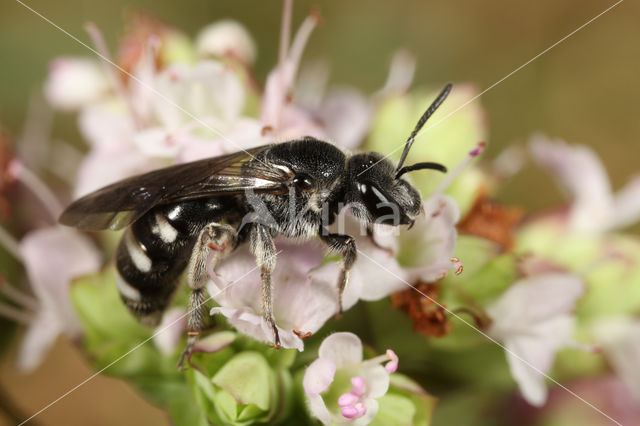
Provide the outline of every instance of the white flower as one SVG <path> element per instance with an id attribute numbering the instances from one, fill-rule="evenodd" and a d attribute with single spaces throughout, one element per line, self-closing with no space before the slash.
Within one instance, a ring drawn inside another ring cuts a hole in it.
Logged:
<path id="1" fill-rule="evenodd" d="M 406 288 L 408 277 L 396 260 L 393 251 L 375 244 L 366 234 L 366 229 L 363 224 L 350 213 L 348 207 L 341 211 L 334 223 L 328 228 L 332 232 L 349 235 L 355 238 L 356 246 L 358 251 L 356 260 L 351 270 L 343 299 L 343 309 L 347 310 L 360 299 L 370 301 L 382 299 L 392 293 Z M 317 269 L 313 276 L 332 282 L 336 285 L 340 269 L 340 262 L 330 262 Z M 390 231 L 392 240 L 397 238 L 397 229 L 389 229 L 385 227 L 384 231 Z"/>
<path id="2" fill-rule="evenodd" d="M 70 284 L 73 278 L 94 272 L 100 267 L 100 256 L 97 250 L 87 237 L 72 229 L 59 226 L 55 226 L 30 232 L 20 241 L 20 251 L 32 289 L 37 298 L 39 307 L 22 342 L 19 354 L 19 367 L 25 370 L 31 370 L 41 362 L 43 356 L 59 334 L 63 333 L 72 336 L 77 336 L 81 330 L 70 301 Z"/>
<path id="3" fill-rule="evenodd" d="M 282 347 L 303 350 L 302 338 L 308 333 L 316 333 L 329 318 L 337 313 L 337 274 L 330 278 L 326 275 L 316 274 L 313 270 L 322 263 L 324 250 L 318 242 L 299 244 L 282 239 L 276 239 L 276 248 L 279 252 L 275 269 L 272 274 L 273 290 L 273 315 L 279 331 Z M 210 314 L 221 314 L 228 318 L 229 322 L 241 332 L 261 341 L 272 343 L 274 339 L 272 328 L 264 319 L 261 304 L 261 282 L 259 269 L 255 268 L 255 258 L 250 252 L 247 244 L 240 246 L 229 258 L 223 260 L 212 275 L 213 279 L 208 286 L 209 293 L 220 306 L 212 309 Z M 350 296 L 351 304 L 355 303 L 356 298 Z M 250 274 L 245 273 L 253 268 Z"/>
<path id="4" fill-rule="evenodd" d="M 411 257 L 411 264 L 405 266 L 410 282 L 433 282 L 442 278 L 449 270 L 456 269 L 460 270 L 461 266 L 458 260 L 453 258 L 457 237 L 456 223 L 460 220 L 460 213 L 459 208 L 455 200 L 449 196 L 436 193 L 423 202 L 424 214 L 420 215 L 411 229 L 401 231 L 400 237 L 401 247 L 414 253 Z"/>
<path id="5" fill-rule="evenodd" d="M 211 57 L 218 58 L 229 56 L 245 64 L 252 64 L 256 57 L 256 46 L 245 27 L 233 20 L 223 20 L 211 24 L 202 29 L 198 35 L 196 41 L 196 48 L 199 56 L 203 58 L 207 58 Z"/>
<path id="6" fill-rule="evenodd" d="M 624 317 L 613 317 L 597 321 L 593 326 L 593 333 L 596 341 L 603 350 L 608 360 L 616 373 L 624 382 L 630 391 L 636 401 L 640 401 L 640 369 L 637 368 L 640 363 L 640 321 L 638 318 Z"/>
<path id="7" fill-rule="evenodd" d="M 606 171 L 598 157 L 590 148 L 580 145 L 571 146 L 560 140 L 551 140 L 541 135 L 534 135 L 529 142 L 531 152 L 538 163 L 549 171 L 569 193 L 573 200 L 569 214 L 569 224 L 571 228 L 579 231 L 596 232 L 605 232 L 633 224 L 640 219 L 640 176 L 634 178 L 623 188 L 615 194 L 612 192 Z"/>
<path id="8" fill-rule="evenodd" d="M 76 198 L 87 194 L 104 186 L 139 173 L 162 166 L 161 159 L 149 157 L 133 144 L 133 140 L 136 133 L 136 124 L 122 102 L 114 101 L 99 102 L 83 108 L 79 116 L 79 126 L 81 133 L 91 148 L 78 169 L 74 194 Z"/>
<path id="9" fill-rule="evenodd" d="M 547 391 L 543 377 L 551 368 L 557 351 L 560 347 L 573 344 L 571 337 L 574 325 L 573 310 L 576 302 L 584 291 L 584 285 L 577 276 L 561 273 L 548 273 L 518 280 L 503 295 L 486 309 L 493 322 L 488 331 L 489 335 L 501 341 L 505 347 L 507 359 L 512 375 L 518 384 L 525 399 L 532 405 L 541 406 L 546 401 Z"/>
<path id="10" fill-rule="evenodd" d="M 76 110 L 98 99 L 107 93 L 110 88 L 109 82 L 98 61 L 86 58 L 66 57 L 58 57 L 51 64 L 47 80 L 44 87 L 44 92 L 47 99 L 55 108 L 71 111 Z"/>
<path id="11" fill-rule="evenodd" d="M 155 89 L 163 95 L 155 98 L 152 107 L 156 124 L 140 131 L 134 138 L 135 145 L 146 155 L 154 157 L 176 158 L 180 162 L 188 161 L 237 151 L 261 144 L 260 123 L 256 120 L 241 116 L 245 103 L 245 91 L 238 78 L 230 68 L 217 61 L 208 60 L 199 62 L 195 65 L 175 64 L 162 71 L 156 78 Z"/>
<path id="12" fill-rule="evenodd" d="M 325 425 L 332 423 L 362 425 L 370 423 L 379 411 L 377 399 L 383 396 L 389 388 L 389 375 L 397 370 L 398 358 L 392 350 L 387 350 L 386 355 L 363 361 L 362 343 L 354 333 L 342 332 L 333 334 L 325 339 L 320 346 L 317 359 L 306 369 L 303 381 L 303 385 L 312 415 L 316 417 Z M 385 367 L 379 364 L 386 361 Z"/>
<path id="13" fill-rule="evenodd" d="M 302 54 L 307 41 L 317 22 L 317 17 L 309 16 L 304 21 L 290 46 L 286 44 L 280 46 L 280 50 L 285 53 L 279 64 L 268 75 L 262 100 L 260 120 L 264 127 L 273 138 L 279 140 L 295 139 L 305 135 L 312 136 L 322 139 L 327 139 L 326 134 L 321 125 L 302 107 L 291 101 L 293 86 Z M 281 41 L 289 42 L 282 37 Z"/>

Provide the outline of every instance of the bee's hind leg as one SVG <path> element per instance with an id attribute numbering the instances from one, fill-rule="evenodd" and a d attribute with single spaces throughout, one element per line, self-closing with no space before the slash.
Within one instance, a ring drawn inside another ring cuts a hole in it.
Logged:
<path id="1" fill-rule="evenodd" d="M 207 262 L 213 250 L 214 255 L 211 262 L 215 263 L 227 253 L 231 251 L 236 244 L 237 234 L 233 227 L 216 223 L 210 223 L 200 233 L 193 248 L 188 267 L 188 284 L 192 291 L 190 296 L 187 317 L 188 334 L 186 347 L 179 360 L 178 367 L 182 368 L 185 359 L 189 357 L 204 325 L 205 311 L 205 304 L 208 299 L 205 296 L 205 286 L 209 279 L 207 268 Z"/>
<path id="2" fill-rule="evenodd" d="M 250 236 L 250 247 L 252 252 L 256 258 L 257 265 L 261 270 L 262 307 L 263 316 L 272 328 L 274 335 L 274 346 L 279 349 L 281 345 L 278 330 L 273 315 L 272 292 L 272 287 L 271 274 L 275 268 L 276 262 L 276 253 L 274 241 L 267 227 L 258 223 L 252 225 Z"/>

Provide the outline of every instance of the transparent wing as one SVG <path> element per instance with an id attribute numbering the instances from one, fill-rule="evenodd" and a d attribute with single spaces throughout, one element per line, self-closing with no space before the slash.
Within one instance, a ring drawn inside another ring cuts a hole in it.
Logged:
<path id="1" fill-rule="evenodd" d="M 267 145 L 232 154 L 178 165 L 153 171 L 117 182 L 87 195 L 75 201 L 64 211 L 59 219 L 60 223 L 86 230 L 121 229 L 133 223 L 155 206 L 191 199 L 218 196 L 243 192 L 250 189 L 259 192 L 286 192 L 285 184 L 291 177 L 291 173 L 285 170 L 270 166 L 255 157 L 271 146 Z"/>

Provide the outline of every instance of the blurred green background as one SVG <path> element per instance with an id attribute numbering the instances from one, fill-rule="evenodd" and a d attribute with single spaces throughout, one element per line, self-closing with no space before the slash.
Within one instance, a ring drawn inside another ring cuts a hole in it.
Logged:
<path id="1" fill-rule="evenodd" d="M 331 62 L 331 82 L 356 86 L 368 93 L 383 85 L 392 53 L 401 47 L 411 51 L 419 61 L 414 85 L 440 85 L 445 81 L 473 83 L 483 91 L 615 3 L 611 1 L 551 1 L 523 2 L 462 0 L 452 1 L 399 0 L 295 1 L 294 29 L 313 6 L 320 9 L 323 23 L 313 34 L 304 59 L 323 58 Z M 640 3 L 626 0 L 477 99 L 485 109 L 489 126 L 489 159 L 509 145 L 523 142 L 535 131 L 591 146 L 601 155 L 616 189 L 638 170 L 640 155 Z M 63 1 L 29 0 L 24 3 L 84 42 L 89 42 L 83 27 L 90 20 L 102 28 L 113 51 L 125 26 L 126 16 L 136 9 L 146 10 L 193 37 L 202 26 L 221 18 L 233 18 L 246 25 L 259 46 L 256 73 L 261 82 L 276 62 L 282 2 L 237 0 L 125 1 L 67 0 Z M 41 89 L 49 62 L 58 55 L 91 55 L 85 48 L 14 0 L 2 0 L 0 7 L 0 122 L 16 137 L 20 132 L 30 96 Z M 42 415 L 41 424 L 60 424 L 74 417 L 79 424 L 135 424 L 165 421 L 163 416 L 114 379 L 100 377 Z M 17 375 L 9 361 L 0 369 L 0 384 L 9 390 L 25 412 L 36 410 L 92 373 L 63 340 L 42 367 L 28 377 Z M 504 203 L 524 205 L 532 210 L 556 205 L 561 196 L 549 177 L 529 164 L 522 173 L 506 183 L 498 196 Z M 54 123 L 53 136 L 80 143 L 74 116 L 57 114 Z"/>

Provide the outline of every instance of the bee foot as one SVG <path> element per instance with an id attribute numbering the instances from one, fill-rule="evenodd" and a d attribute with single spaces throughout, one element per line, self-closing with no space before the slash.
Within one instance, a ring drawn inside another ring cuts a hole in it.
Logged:
<path id="1" fill-rule="evenodd" d="M 274 342 L 271 346 L 272 348 L 277 349 L 281 349 L 282 347 L 279 341 L 278 342 Z"/>

